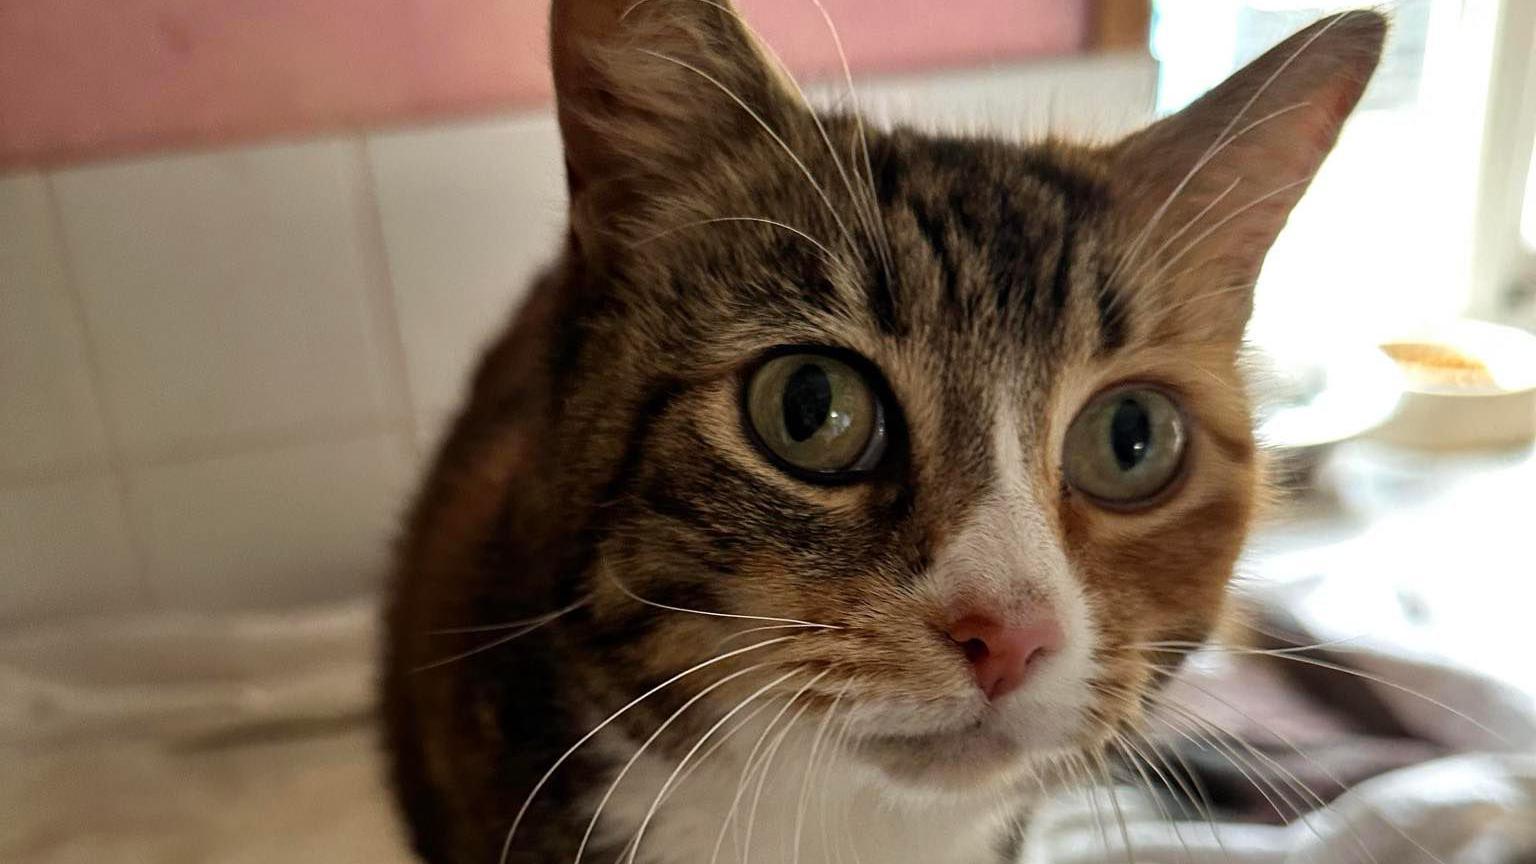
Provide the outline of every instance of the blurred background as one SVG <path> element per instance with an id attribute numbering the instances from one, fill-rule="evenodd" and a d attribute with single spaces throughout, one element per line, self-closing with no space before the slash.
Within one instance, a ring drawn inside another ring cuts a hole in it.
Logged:
<path id="1" fill-rule="evenodd" d="M 543 0 L 117 0 L 0 0 L 0 761 L 0 812 L 34 814 L 0 829 L 0 861 L 65 861 L 128 851 L 127 860 L 259 860 L 281 848 L 293 860 L 387 860 L 397 842 L 381 807 L 332 811 L 377 786 L 367 725 L 373 609 L 401 506 L 455 406 L 477 349 L 498 330 L 562 235 L 564 182 L 546 64 Z M 1306 629 L 1425 638 L 1398 625 L 1442 615 L 1430 639 L 1468 667 L 1536 693 L 1530 668 L 1508 641 L 1532 606 L 1536 405 L 1536 173 L 1536 1 L 1398 0 L 1388 56 L 1362 107 L 1266 264 L 1251 332 L 1265 437 L 1280 456 L 1288 499 L 1259 535 L 1245 572 L 1288 591 L 1335 572 L 1390 574 L 1391 583 L 1355 581 L 1311 607 L 1350 613 Z M 824 0 L 847 48 L 862 106 L 879 120 L 1024 137 L 1050 132 L 1106 140 L 1181 106 L 1294 29 L 1350 3 L 1310 0 Z M 847 104 L 834 45 L 813 3 L 739 0 L 748 18 L 826 104 Z M 306 750 L 292 762 L 337 768 L 250 782 L 239 766 L 269 764 L 271 752 L 234 747 L 210 774 L 165 757 L 164 734 L 196 753 L 255 740 L 297 718 L 342 737 L 346 747 Z M 187 827 L 210 799 L 287 829 L 285 840 L 226 842 L 237 829 L 227 812 L 201 835 Z M 155 803 L 139 797 L 155 770 L 186 782 Z M 302 812 L 274 811 L 286 794 L 315 803 Z M 1393 619 L 1364 614 L 1384 595 Z"/>

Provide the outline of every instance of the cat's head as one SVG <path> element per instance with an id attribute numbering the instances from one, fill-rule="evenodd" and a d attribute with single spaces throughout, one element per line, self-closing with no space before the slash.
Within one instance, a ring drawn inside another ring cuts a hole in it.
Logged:
<path id="1" fill-rule="evenodd" d="M 705 698 L 697 711 L 717 718 L 756 689 L 784 677 L 769 694 L 799 694 L 812 718 L 843 717 L 855 757 L 910 789 L 990 788 L 1054 753 L 1094 746 L 1135 716 L 1155 677 L 1156 645 L 1205 640 L 1222 614 L 1228 581 L 1254 507 L 1260 467 L 1236 359 L 1263 257 L 1360 96 L 1379 54 L 1386 24 L 1376 13 L 1347 13 L 1316 24 L 1274 49 L 1189 108 L 1111 146 L 1035 145 L 862 128 L 851 116 L 814 114 L 725 3 L 699 0 L 556 0 L 553 26 L 554 62 L 572 198 L 567 327 L 555 380 L 562 494 L 601 500 L 582 540 L 591 623 L 632 682 L 658 682 L 704 662 L 668 692 L 680 700 L 735 670 L 765 664 Z"/>

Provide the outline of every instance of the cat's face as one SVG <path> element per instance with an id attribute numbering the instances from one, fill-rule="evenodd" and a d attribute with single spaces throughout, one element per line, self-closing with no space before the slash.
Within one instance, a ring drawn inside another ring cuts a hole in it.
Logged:
<path id="1" fill-rule="evenodd" d="M 571 254 L 580 277 L 559 428 L 573 494 L 600 494 L 604 510 L 583 575 L 605 648 L 639 680 L 659 681 L 734 650 L 747 649 L 679 682 L 674 699 L 698 693 L 725 673 L 764 663 L 704 700 L 716 718 L 771 680 L 816 720 L 835 716 L 854 756 L 905 789 L 986 790 L 1059 753 L 1092 748 L 1134 717 L 1154 679 L 1155 643 L 1202 641 L 1216 624 L 1256 497 L 1259 469 L 1236 354 L 1261 258 L 1363 87 L 1382 35 L 1378 17 L 1342 18 L 1308 41 L 1293 40 L 1190 109 L 1112 148 L 1029 146 L 869 130 L 844 117 L 814 119 L 722 7 L 697 0 L 651 0 L 622 15 L 626 2 L 556 3 L 555 56 L 573 194 Z"/>

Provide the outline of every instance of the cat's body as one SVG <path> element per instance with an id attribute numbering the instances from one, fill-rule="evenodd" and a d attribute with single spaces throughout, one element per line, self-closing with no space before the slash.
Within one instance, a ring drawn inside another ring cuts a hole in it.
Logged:
<path id="1" fill-rule="evenodd" d="M 706 0 L 562 0 L 554 5 L 554 59 L 572 191 L 571 242 L 479 369 L 469 400 L 424 487 L 403 544 L 390 617 L 384 698 L 397 787 L 418 848 L 433 863 L 634 861 L 661 864 L 756 861 L 996 864 L 1016 853 L 1031 800 L 1058 778 L 1099 772 L 1106 741 L 1135 722 L 1165 660 L 1156 645 L 1202 641 L 1215 625 L 1255 501 L 1258 467 L 1236 360 L 1253 274 L 1375 63 L 1383 23 L 1374 15 L 1343 16 L 1296 38 L 1191 109 L 1111 148 L 1040 146 L 863 130 L 850 117 L 813 118 L 765 63 L 730 10 Z"/>

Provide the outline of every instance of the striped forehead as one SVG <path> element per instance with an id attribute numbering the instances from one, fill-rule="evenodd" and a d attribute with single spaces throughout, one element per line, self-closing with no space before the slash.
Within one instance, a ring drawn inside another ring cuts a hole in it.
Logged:
<path id="1" fill-rule="evenodd" d="M 877 269 L 868 278 L 867 300 L 874 321 L 885 333 L 901 336 L 918 326 L 947 322 L 971 332 L 991 330 L 1002 345 L 1022 344 L 1059 355 L 1069 338 L 1091 341 L 1093 354 L 1114 351 L 1126 342 L 1125 306 L 1111 288 L 1098 234 L 1109 199 L 1102 180 L 1066 163 L 1049 150 L 1032 150 L 987 140 L 932 139 L 896 132 L 875 144 L 874 185 L 899 266 L 889 275 Z"/>

